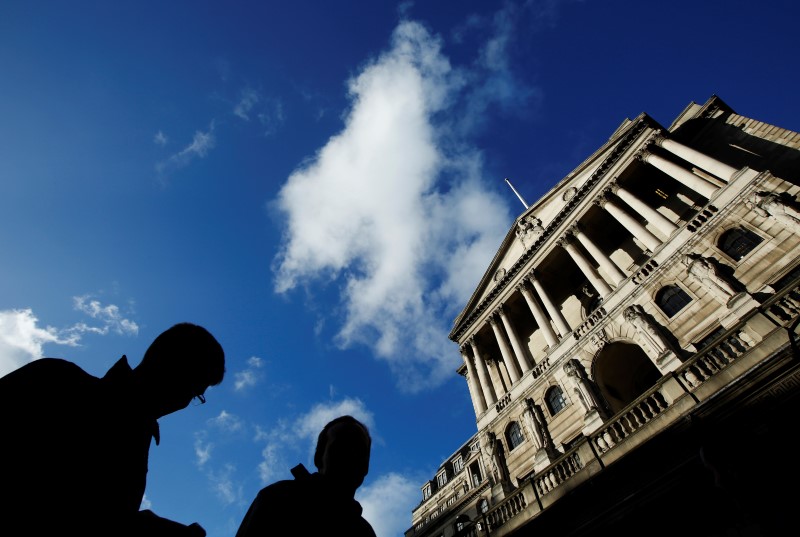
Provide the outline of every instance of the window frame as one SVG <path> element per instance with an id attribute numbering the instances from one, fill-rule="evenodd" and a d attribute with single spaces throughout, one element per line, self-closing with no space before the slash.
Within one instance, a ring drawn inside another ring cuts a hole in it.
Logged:
<path id="1" fill-rule="evenodd" d="M 459 472 L 463 470 L 464 466 L 464 462 L 463 457 L 460 455 L 453 459 L 452 463 L 453 469 L 454 474 Z"/>
<path id="2" fill-rule="evenodd" d="M 676 283 L 671 283 L 661 286 L 654 296 L 654 302 L 661 312 L 665 315 L 667 319 L 672 319 L 687 308 L 695 299 L 681 286 Z M 664 307 L 675 302 L 675 297 L 685 296 L 687 300 L 677 309 L 668 308 Z M 672 290 L 676 291 L 665 299 L 665 295 Z"/>
<path id="3" fill-rule="evenodd" d="M 515 421 L 510 423 L 506 430 L 505 436 L 509 447 L 509 451 L 513 451 L 517 447 L 522 444 L 525 440 L 520 424 Z"/>
<path id="4" fill-rule="evenodd" d="M 766 238 L 746 226 L 740 224 L 723 231 L 717 238 L 715 242 L 715 248 L 728 258 L 738 264 L 765 243 Z M 736 250 L 741 250 L 741 246 L 746 243 L 749 248 L 741 254 Z M 723 241 L 731 243 L 727 249 L 723 244 Z M 730 238 L 734 233 L 738 233 L 738 237 Z"/>
<path id="5" fill-rule="evenodd" d="M 427 483 L 427 484 L 423 486 L 422 491 L 423 501 L 428 500 L 432 495 L 432 488 L 431 483 Z"/>
<path id="6" fill-rule="evenodd" d="M 564 392 L 559 385 L 553 385 L 546 390 L 545 397 L 546 405 L 551 416 L 555 416 L 568 406 L 568 402 L 564 393 Z M 554 393 L 558 394 L 557 402 L 560 404 L 559 408 L 554 408 Z"/>

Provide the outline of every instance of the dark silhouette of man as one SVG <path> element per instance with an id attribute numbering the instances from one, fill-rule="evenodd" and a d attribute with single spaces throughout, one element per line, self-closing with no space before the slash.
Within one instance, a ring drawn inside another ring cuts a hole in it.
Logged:
<path id="1" fill-rule="evenodd" d="M 262 489 L 255 498 L 238 529 L 236 537 L 296 536 L 343 535 L 350 537 L 376 537 L 373 528 L 361 515 L 361 505 L 353 498 L 368 472 L 371 443 L 371 438 L 367 427 L 351 416 L 341 416 L 328 423 L 319 434 L 313 462 L 319 471 L 311 475 L 301 463 L 291 470 L 296 479 L 276 482 Z"/>
<path id="2" fill-rule="evenodd" d="M 222 381 L 225 370 L 223 348 L 205 328 L 189 323 L 180 323 L 163 332 L 152 342 L 138 366 L 132 369 L 124 355 L 100 378 L 92 376 L 73 363 L 58 358 L 43 358 L 32 362 L 0 378 L 0 408 L 3 433 L 0 443 L 0 477 L 6 496 L 0 504 L 0 534 L 7 536 L 79 535 L 84 536 L 169 536 L 204 537 L 206 531 L 197 523 L 186 525 L 160 517 L 151 511 L 139 509 L 145 491 L 150 441 L 160 442 L 158 419 L 188 406 L 194 397 L 203 403 L 205 389 Z"/>

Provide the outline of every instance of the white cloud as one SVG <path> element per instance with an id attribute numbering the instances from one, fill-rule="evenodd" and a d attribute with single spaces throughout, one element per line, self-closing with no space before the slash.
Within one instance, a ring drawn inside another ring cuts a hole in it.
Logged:
<path id="1" fill-rule="evenodd" d="M 197 158 L 202 158 L 206 156 L 209 150 L 215 146 L 214 123 L 212 122 L 207 131 L 196 131 L 190 144 L 180 151 L 174 154 L 168 158 L 156 164 L 156 170 L 159 175 L 165 174 L 173 170 L 183 168 Z"/>
<path id="2" fill-rule="evenodd" d="M 31 309 L 0 310 L 0 377 L 33 360 L 43 357 L 43 345 L 49 343 L 72 346 L 77 346 L 80 336 L 74 333 L 65 333 L 50 326 L 44 327 L 38 326 L 39 320 L 33 313 Z"/>
<path id="3" fill-rule="evenodd" d="M 246 121 L 250 120 L 249 114 L 252 109 L 261 99 L 259 92 L 251 88 L 244 88 L 241 92 L 239 100 L 235 106 L 233 112 L 235 115 Z"/>
<path id="4" fill-rule="evenodd" d="M 271 442 L 266 444 L 261 453 L 262 459 L 258 466 L 258 473 L 262 484 L 265 485 L 274 481 L 276 475 L 280 473 L 285 465 L 284 460 L 280 453 L 280 446 L 276 443 Z"/>
<path id="5" fill-rule="evenodd" d="M 265 135 L 268 136 L 277 132 L 278 128 L 282 125 L 285 120 L 284 110 L 282 100 L 274 99 L 265 103 L 262 111 L 258 115 L 259 122 L 263 126 Z"/>
<path id="6" fill-rule="evenodd" d="M 323 403 L 315 405 L 310 411 L 297 419 L 293 429 L 298 437 L 309 441 L 311 452 L 315 448 L 317 437 L 327 423 L 338 417 L 345 415 L 350 415 L 362 422 L 371 430 L 374 426 L 374 416 L 365 406 L 361 400 L 349 398 L 337 402 Z"/>
<path id="7" fill-rule="evenodd" d="M 118 306 L 113 304 L 103 306 L 101 302 L 97 300 L 91 299 L 89 295 L 73 297 L 74 310 L 80 311 L 101 322 L 101 326 L 89 326 L 84 323 L 77 324 L 71 329 L 80 332 L 92 332 L 104 335 L 112 331 L 121 335 L 138 335 L 138 326 L 136 322 L 122 316 Z"/>
<path id="8" fill-rule="evenodd" d="M 163 147 L 164 146 L 168 143 L 168 139 L 166 135 L 160 130 L 155 134 L 154 138 L 154 142 L 158 145 Z"/>
<path id="9" fill-rule="evenodd" d="M 315 405 L 306 413 L 289 422 L 284 421 L 279 423 L 269 432 L 257 427 L 256 441 L 265 443 L 262 453 L 262 460 L 257 469 L 263 485 L 273 481 L 277 475 L 281 474 L 297 463 L 297 459 L 290 463 L 299 453 L 305 450 L 305 455 L 299 457 L 306 460 L 307 468 L 314 472 L 314 467 L 307 466 L 312 462 L 318 436 L 327 423 L 337 417 L 344 415 L 351 415 L 366 425 L 370 430 L 374 429 L 374 416 L 359 399 L 346 398 L 339 401 L 334 401 Z"/>
<path id="10" fill-rule="evenodd" d="M 222 410 L 219 415 L 208 420 L 210 426 L 217 428 L 229 433 L 242 430 L 243 424 L 239 417 L 224 410 Z"/>
<path id="11" fill-rule="evenodd" d="M 197 465 L 201 467 L 205 465 L 211 458 L 214 445 L 208 441 L 208 435 L 204 430 L 199 432 L 195 433 L 195 437 L 194 448 L 196 457 Z"/>
<path id="12" fill-rule="evenodd" d="M 385 537 L 402 535 L 410 527 L 410 514 L 421 498 L 419 483 L 399 474 L 391 473 L 379 477 L 368 484 L 363 486 L 357 491 L 356 498 L 361 504 L 363 509 L 362 515 L 372 526 L 377 536 Z"/>
<path id="13" fill-rule="evenodd" d="M 262 360 L 254 355 L 248 361 L 248 368 L 242 371 L 236 372 L 234 374 L 234 387 L 235 391 L 242 391 L 256 385 L 261 376 L 260 372 L 258 371 L 262 366 Z"/>
<path id="14" fill-rule="evenodd" d="M 223 504 L 228 505 L 241 501 L 243 498 L 243 492 L 240 484 L 238 484 L 231 478 L 236 469 L 234 465 L 230 464 L 226 464 L 221 470 L 214 472 L 209 472 L 209 477 L 212 487 L 216 494 Z"/>
<path id="15" fill-rule="evenodd" d="M 454 70 L 441 52 L 441 42 L 418 23 L 405 21 L 395 29 L 391 49 L 370 64 L 349 84 L 352 106 L 343 131 L 330 139 L 311 161 L 292 173 L 278 195 L 277 205 L 286 218 L 285 241 L 275 260 L 275 290 L 282 294 L 300 285 L 333 279 L 342 282 L 343 322 L 335 339 L 343 348 L 358 343 L 370 346 L 377 357 L 389 363 L 402 389 L 413 391 L 434 386 L 451 377 L 461 358 L 447 337 L 451 320 L 466 301 L 511 222 L 508 205 L 497 195 L 482 185 L 478 150 L 451 150 L 464 145 L 463 140 L 451 137 L 462 130 L 441 122 L 442 111 L 470 113 L 482 110 L 470 105 L 464 94 L 464 70 Z"/>

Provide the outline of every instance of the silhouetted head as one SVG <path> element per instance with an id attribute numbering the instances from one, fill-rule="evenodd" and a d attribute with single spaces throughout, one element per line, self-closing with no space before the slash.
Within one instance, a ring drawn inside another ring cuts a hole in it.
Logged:
<path id="1" fill-rule="evenodd" d="M 141 362 L 134 371 L 143 387 L 143 395 L 155 417 L 160 417 L 184 408 L 196 397 L 201 397 L 209 386 L 218 385 L 224 377 L 225 365 L 224 351 L 216 339 L 203 327 L 189 323 L 179 323 L 166 330 L 157 337 L 148 348 Z"/>
<path id="2" fill-rule="evenodd" d="M 371 444 L 371 437 L 366 426 L 351 416 L 346 415 L 337 418 L 325 425 L 318 438 L 314 459 L 314 463 L 319 471 L 323 475 L 336 485 L 353 494 L 362 483 L 368 472 Z"/>

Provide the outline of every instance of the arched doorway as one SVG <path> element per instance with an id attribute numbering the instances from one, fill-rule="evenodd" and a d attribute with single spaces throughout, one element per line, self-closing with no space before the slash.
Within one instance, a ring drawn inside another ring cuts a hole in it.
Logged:
<path id="1" fill-rule="evenodd" d="M 600 392 L 609 405 L 611 412 L 615 414 L 628 405 L 656 383 L 661 377 L 661 373 L 646 354 L 638 345 L 621 342 L 615 342 L 605 346 L 598 355 L 593 364 L 593 375 Z"/>

